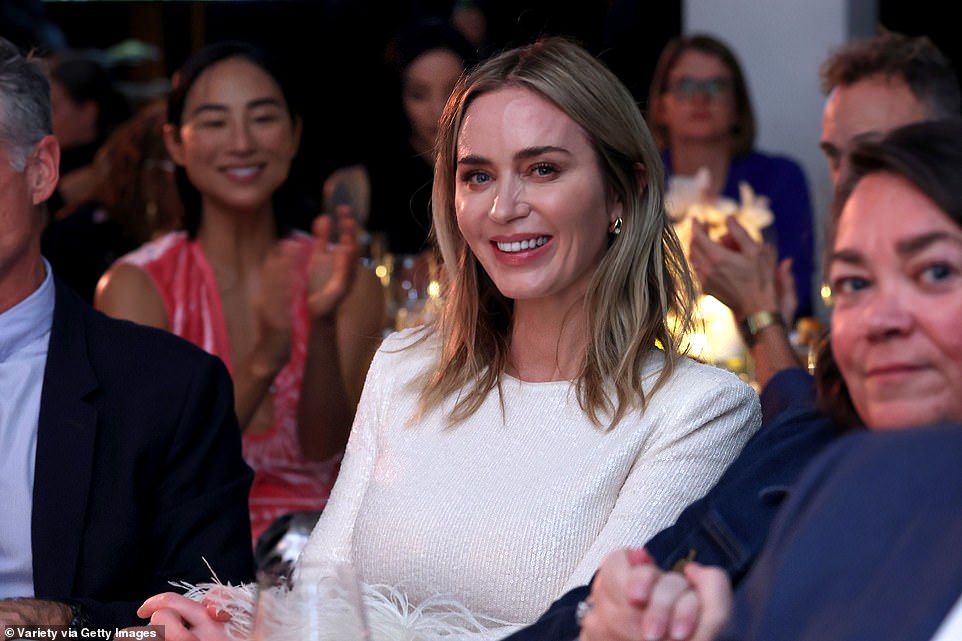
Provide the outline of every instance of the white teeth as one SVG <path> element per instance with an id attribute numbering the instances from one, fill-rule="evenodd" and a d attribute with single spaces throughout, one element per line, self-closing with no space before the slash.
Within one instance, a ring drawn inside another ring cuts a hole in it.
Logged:
<path id="1" fill-rule="evenodd" d="M 225 171 L 229 174 L 240 177 L 248 177 L 254 175 L 258 171 L 258 167 L 252 166 L 253 167 L 230 168 Z"/>
<path id="2" fill-rule="evenodd" d="M 499 250 L 510 253 L 523 251 L 544 245 L 548 239 L 545 235 L 534 239 L 528 239 L 520 241 L 510 242 L 498 242 L 496 243 Z"/>

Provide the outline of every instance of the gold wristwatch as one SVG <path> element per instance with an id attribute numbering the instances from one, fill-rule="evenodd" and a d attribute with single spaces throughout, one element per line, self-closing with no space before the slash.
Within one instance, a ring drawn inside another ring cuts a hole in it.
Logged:
<path id="1" fill-rule="evenodd" d="M 757 341 L 757 334 L 767 327 L 774 325 L 778 325 L 784 327 L 784 322 L 779 313 L 763 310 L 750 315 L 740 324 L 740 328 L 743 339 L 749 348 L 753 347 Z"/>

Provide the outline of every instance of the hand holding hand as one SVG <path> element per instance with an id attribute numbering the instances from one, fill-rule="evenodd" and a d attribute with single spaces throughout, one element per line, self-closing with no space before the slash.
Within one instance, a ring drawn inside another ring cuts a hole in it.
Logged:
<path id="1" fill-rule="evenodd" d="M 582 621 L 581 641 L 625 641 L 641 639 L 652 641 L 667 639 L 674 641 L 707 641 L 712 639 L 727 619 L 730 608 L 730 593 L 727 577 L 720 569 L 703 567 L 690 562 L 683 573 L 665 572 L 658 568 L 644 550 L 623 550 L 609 555 L 603 563 L 594 581 L 589 599 L 593 606 Z"/>
<path id="2" fill-rule="evenodd" d="M 351 287 L 356 271 L 359 253 L 357 226 L 348 205 L 339 205 L 335 211 L 339 234 L 337 243 L 331 244 L 332 219 L 328 216 L 320 216 L 313 222 L 314 245 L 308 262 L 308 273 L 307 300 L 311 318 L 317 320 L 333 315 Z"/>
<path id="3" fill-rule="evenodd" d="M 164 637 L 166 641 L 233 641 L 226 629 L 225 622 L 230 618 L 205 603 L 194 601 L 184 596 L 171 592 L 156 595 L 146 600 L 137 611 L 137 615 L 142 618 L 149 618 L 150 625 L 164 626 Z"/>

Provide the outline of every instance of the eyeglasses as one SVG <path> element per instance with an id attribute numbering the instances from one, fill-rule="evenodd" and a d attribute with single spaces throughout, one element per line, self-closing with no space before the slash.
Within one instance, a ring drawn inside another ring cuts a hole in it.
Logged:
<path id="1" fill-rule="evenodd" d="M 704 93 L 710 98 L 714 98 L 719 97 L 731 90 L 732 84 L 731 79 L 724 77 L 714 77 L 703 79 L 699 79 L 687 76 L 683 76 L 673 80 L 669 83 L 668 92 L 672 93 L 676 98 L 685 99 L 689 99 L 700 93 Z"/>

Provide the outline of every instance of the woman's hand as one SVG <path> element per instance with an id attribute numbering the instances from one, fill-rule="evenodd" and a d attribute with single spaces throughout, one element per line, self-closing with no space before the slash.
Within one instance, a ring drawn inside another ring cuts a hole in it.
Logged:
<path id="1" fill-rule="evenodd" d="M 780 309 L 776 283 L 777 275 L 775 254 L 773 248 L 763 243 L 756 242 L 732 215 L 726 219 L 728 233 L 717 241 L 712 239 L 698 222 L 692 224 L 689 257 L 704 292 L 715 297 L 732 310 L 737 319 L 741 319 L 760 311 L 774 311 Z"/>
<path id="2" fill-rule="evenodd" d="M 292 275 L 298 267 L 300 258 L 298 244 L 289 240 L 281 240 L 272 249 L 264 260 L 261 269 L 257 295 L 254 303 L 257 314 L 257 328 L 258 336 L 254 347 L 253 362 L 258 374 L 265 375 L 272 379 L 284 366 L 290 358 L 293 329 L 292 304 L 294 293 L 294 279 Z"/>
<path id="3" fill-rule="evenodd" d="M 727 620 L 730 610 L 731 594 L 726 573 L 717 568 L 708 568 L 692 563 L 687 564 L 683 573 L 662 571 L 644 550 L 630 549 L 613 553 L 606 558 L 594 580 L 589 601 L 592 607 L 582 621 L 581 641 L 624 641 L 642 639 L 649 641 L 668 639 L 675 641 L 708 641 L 714 637 Z"/>
<path id="4" fill-rule="evenodd" d="M 164 626 L 164 640 L 169 641 L 234 641 L 227 632 L 224 624 L 230 617 L 221 611 L 217 611 L 210 605 L 192 600 L 179 594 L 168 592 L 156 595 L 146 600 L 137 611 L 137 615 L 142 618 L 149 618 L 150 625 Z"/>
<path id="5" fill-rule="evenodd" d="M 307 301 L 311 319 L 317 320 L 332 316 L 350 289 L 356 271 L 359 253 L 357 226 L 352 215 L 350 207 L 340 204 L 334 212 L 338 227 L 338 242 L 331 244 L 332 217 L 328 216 L 319 216 L 313 223 L 312 229 L 315 240 L 308 263 Z"/>

